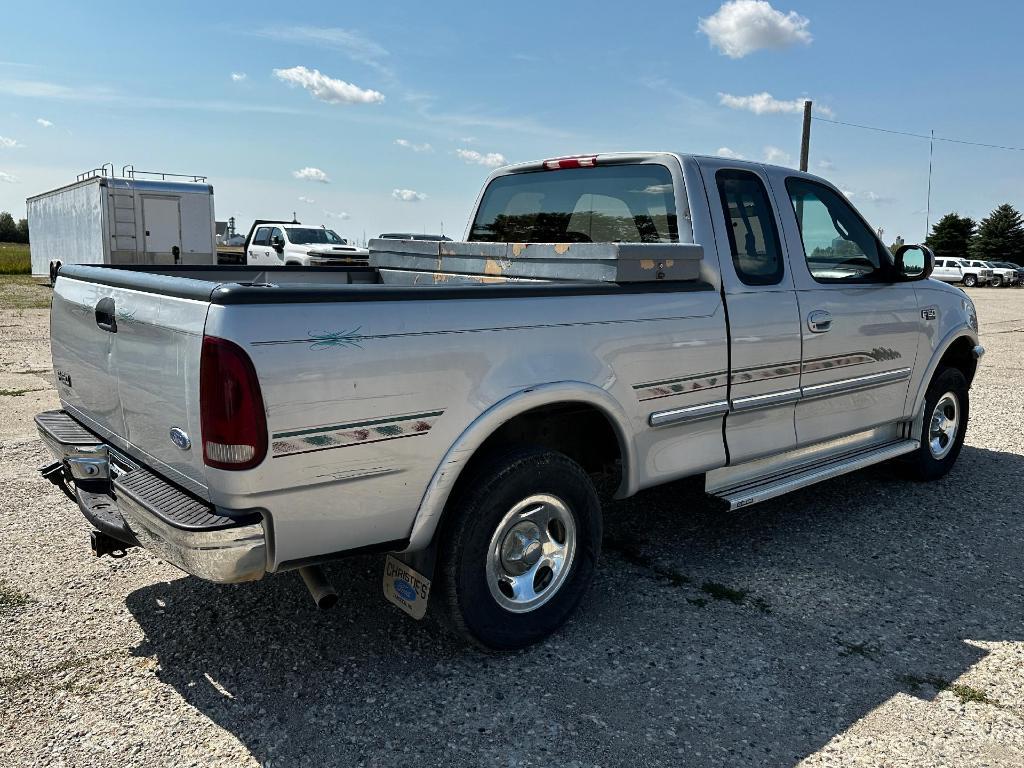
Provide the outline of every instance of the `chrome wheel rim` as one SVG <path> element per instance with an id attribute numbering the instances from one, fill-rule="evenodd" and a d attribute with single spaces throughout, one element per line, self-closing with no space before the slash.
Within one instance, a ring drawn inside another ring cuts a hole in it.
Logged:
<path id="1" fill-rule="evenodd" d="M 515 613 L 523 613 L 535 610 L 553 598 L 563 585 L 571 569 L 576 549 L 576 524 L 568 506 L 558 497 L 547 494 L 534 494 L 517 503 L 502 519 L 491 538 L 487 553 L 486 576 L 491 595 L 502 608 Z"/>
<path id="2" fill-rule="evenodd" d="M 943 459 L 952 449 L 958 432 L 960 412 L 958 398 L 954 392 L 947 392 L 939 398 L 931 415 L 928 438 L 931 455 L 936 459 Z"/>

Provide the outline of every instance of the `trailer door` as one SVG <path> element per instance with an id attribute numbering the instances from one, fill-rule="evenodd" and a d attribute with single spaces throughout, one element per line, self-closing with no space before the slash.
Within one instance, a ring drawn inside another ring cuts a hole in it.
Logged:
<path id="1" fill-rule="evenodd" d="M 143 263 L 160 264 L 174 264 L 179 262 L 181 249 L 181 229 L 179 198 L 143 196 L 142 200 L 143 222 L 145 233 L 145 252 L 143 256 Z"/>

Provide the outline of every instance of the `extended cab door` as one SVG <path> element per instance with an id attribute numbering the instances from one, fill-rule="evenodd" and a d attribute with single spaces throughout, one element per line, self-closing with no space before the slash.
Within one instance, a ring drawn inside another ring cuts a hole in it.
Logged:
<path id="1" fill-rule="evenodd" d="M 799 396 L 801 347 L 798 306 L 780 224 L 763 169 L 733 167 L 728 160 L 699 159 L 711 211 L 727 309 L 730 351 L 729 408 L 725 430 L 730 465 L 795 448 L 794 407 Z"/>
<path id="2" fill-rule="evenodd" d="M 913 282 L 897 282 L 890 254 L 873 231 L 839 191 L 819 181 L 789 174 L 780 168 L 770 177 L 777 199 L 788 201 L 783 214 L 784 228 L 794 256 L 791 261 L 800 311 L 803 344 L 801 394 L 796 411 L 797 443 L 802 446 L 896 422 L 906 418 L 908 384 L 914 367 L 920 336 L 925 329 Z"/>

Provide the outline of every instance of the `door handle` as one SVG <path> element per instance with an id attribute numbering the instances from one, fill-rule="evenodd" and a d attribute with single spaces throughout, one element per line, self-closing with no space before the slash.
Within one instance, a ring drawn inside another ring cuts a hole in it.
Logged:
<path id="1" fill-rule="evenodd" d="M 112 333 L 117 333 L 117 328 L 115 314 L 115 304 L 113 299 L 109 297 L 105 297 L 98 302 L 95 307 L 95 320 L 98 327 L 103 330 Z"/>
<path id="2" fill-rule="evenodd" d="M 809 330 L 813 333 L 823 333 L 829 331 L 832 325 L 832 316 L 827 310 L 817 310 L 810 312 L 807 318 L 807 323 Z"/>

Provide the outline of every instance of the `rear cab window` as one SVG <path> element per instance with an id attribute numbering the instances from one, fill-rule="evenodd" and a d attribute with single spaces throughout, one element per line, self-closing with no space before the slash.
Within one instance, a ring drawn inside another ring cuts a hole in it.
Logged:
<path id="1" fill-rule="evenodd" d="M 641 163 L 525 172 L 496 177 L 486 188 L 470 231 L 469 241 L 558 243 L 576 242 L 677 243 L 679 239 L 673 182 L 668 167 L 655 163 Z"/>
<path id="2" fill-rule="evenodd" d="M 758 176 L 752 172 L 732 169 L 724 169 L 716 172 L 716 182 L 726 223 L 732 259 L 737 275 L 745 285 L 776 285 L 782 280 L 784 273 L 782 251 L 773 209 L 764 184 Z"/>
<path id="3" fill-rule="evenodd" d="M 270 239 L 270 227 L 261 227 L 257 229 L 252 242 L 253 245 L 269 245 Z"/>

